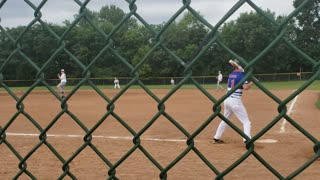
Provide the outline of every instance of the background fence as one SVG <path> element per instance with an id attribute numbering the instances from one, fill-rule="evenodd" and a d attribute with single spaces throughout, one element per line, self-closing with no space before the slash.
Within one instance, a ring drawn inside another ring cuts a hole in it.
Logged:
<path id="1" fill-rule="evenodd" d="M 264 74 L 255 74 L 254 76 L 260 80 L 258 81 L 265 82 L 270 82 L 293 81 L 300 81 L 300 80 L 304 81 L 309 79 L 313 74 L 312 72 L 303 72 L 299 73 L 286 73 Z M 176 84 L 183 80 L 185 77 L 152 77 L 148 78 L 140 78 L 143 83 L 147 85 L 170 85 L 171 78 L 173 78 Z M 23 87 L 30 86 L 36 82 L 36 80 L 2 80 L 6 85 L 10 87 Z M 214 84 L 215 86 L 217 80 L 215 76 L 192 76 L 199 84 L 206 85 Z M 91 82 L 92 82 L 96 85 L 103 85 L 101 86 L 110 85 L 114 85 L 114 76 L 109 78 L 90 78 Z M 83 79 L 79 78 L 68 78 L 67 86 L 75 86 Z M 125 85 L 129 83 L 133 79 L 129 77 L 118 77 L 121 85 Z M 50 86 L 55 86 L 61 81 L 58 79 L 47 79 L 46 81 Z M 222 84 L 227 82 L 227 75 L 224 75 Z M 192 82 L 186 82 L 186 84 L 192 84 Z M 138 86 L 138 83 L 134 84 Z"/>

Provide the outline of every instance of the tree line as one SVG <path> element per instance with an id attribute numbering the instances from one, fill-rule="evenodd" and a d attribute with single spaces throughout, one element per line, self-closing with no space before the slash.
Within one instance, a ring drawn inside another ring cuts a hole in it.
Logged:
<path id="1" fill-rule="evenodd" d="M 69 77 L 83 77 L 83 71 L 79 62 L 85 66 L 90 65 L 91 77 L 129 77 L 134 72 L 121 59 L 134 67 L 139 65 L 138 73 L 142 77 L 162 77 L 183 76 L 185 68 L 174 56 L 188 64 L 193 58 L 211 30 L 191 13 L 184 14 L 182 18 L 173 22 L 164 30 L 165 23 L 150 26 L 153 32 L 133 17 L 128 18 L 111 37 L 113 43 L 105 42 L 105 38 L 92 25 L 96 26 L 106 34 L 110 34 L 127 15 L 124 11 L 114 5 L 102 7 L 99 11 L 86 10 L 86 17 L 90 19 L 90 22 L 83 18 L 69 31 L 65 33 L 73 22 L 65 20 L 62 26 L 48 23 L 48 27 L 59 36 L 65 35 L 61 41 L 38 22 L 26 31 L 26 26 L 2 29 L 0 36 L 0 62 L 4 79 L 17 80 L 33 79 L 37 78 L 37 71 L 31 63 L 41 68 L 50 60 L 44 71 L 45 78 L 55 78 L 61 68 L 65 69 Z M 244 12 L 235 20 L 224 22 L 214 35 L 219 34 L 217 40 L 248 62 L 252 61 L 256 57 L 279 35 L 279 29 L 286 16 L 277 16 L 268 9 L 265 13 L 279 25 L 277 26 L 259 13 L 253 12 Z M 300 12 L 284 25 L 285 31 L 284 38 L 310 57 L 316 60 L 320 60 L 320 25 L 319 0 L 311 0 L 303 7 Z M 292 49 L 283 39 L 276 44 L 254 65 L 254 73 L 278 73 L 308 71 L 312 71 L 312 64 Z M 226 72 L 231 71 L 227 61 L 234 58 L 231 54 L 214 41 L 192 66 L 192 73 L 196 76 L 202 76 L 217 75 L 218 71 Z M 102 51 L 107 45 L 120 55 L 120 58 L 109 50 Z M 298 7 L 304 0 L 295 0 L 293 6 Z M 154 32 L 164 31 L 161 37 L 155 37 Z M 61 46 L 62 41 L 67 51 L 57 51 Z M 154 47 L 160 40 L 163 46 Z M 54 58 L 50 59 L 54 53 L 58 53 Z M 169 49 L 174 55 L 170 54 L 165 48 Z M 146 57 L 143 64 L 138 64 Z M 92 60 L 96 61 L 91 65 Z M 80 16 L 75 15 L 75 19 Z"/>

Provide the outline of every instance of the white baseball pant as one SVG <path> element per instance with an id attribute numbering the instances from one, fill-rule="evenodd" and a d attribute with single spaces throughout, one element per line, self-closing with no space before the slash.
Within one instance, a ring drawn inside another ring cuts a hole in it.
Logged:
<path id="1" fill-rule="evenodd" d="M 66 82 L 60 82 L 57 86 L 57 88 L 61 91 L 59 92 L 64 92 L 64 89 L 63 89 L 66 84 Z"/>
<path id="2" fill-rule="evenodd" d="M 244 133 L 250 138 L 251 138 L 251 123 L 248 117 L 247 111 L 246 110 L 243 104 L 241 97 L 235 97 L 231 95 L 231 96 L 227 98 L 224 102 L 224 115 L 227 119 L 228 118 L 233 114 L 237 117 L 242 124 Z M 223 121 L 221 121 L 214 137 L 216 139 L 221 139 L 221 137 L 223 133 L 228 125 L 228 124 Z M 243 140 L 244 141 L 245 141 L 244 137 Z"/>

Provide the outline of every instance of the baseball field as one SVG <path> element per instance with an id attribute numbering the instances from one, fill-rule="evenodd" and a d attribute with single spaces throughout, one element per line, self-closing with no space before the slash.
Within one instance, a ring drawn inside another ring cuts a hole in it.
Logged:
<path id="1" fill-rule="evenodd" d="M 120 179 L 141 180 L 159 179 L 164 176 L 161 171 L 166 172 L 167 179 L 175 179 L 192 180 L 196 179 L 207 180 L 216 178 L 215 170 L 222 174 L 248 152 L 253 152 L 238 165 L 222 178 L 227 179 L 280 179 L 264 165 L 252 154 L 257 154 L 284 178 L 289 177 L 296 171 L 315 156 L 314 148 L 315 144 L 305 135 L 298 130 L 289 122 L 282 118 L 256 141 L 247 148 L 242 141 L 242 137 L 234 130 L 229 127 L 222 137 L 226 144 L 212 144 L 213 135 L 221 119 L 217 116 L 210 121 L 210 116 L 214 114 L 213 108 L 214 103 L 197 89 L 179 89 L 166 101 L 160 107 L 158 102 L 142 89 L 129 89 L 117 99 L 114 99 L 121 90 L 115 90 L 111 88 L 100 89 L 110 100 L 114 100 L 113 113 L 109 114 L 109 103 L 93 90 L 78 90 L 63 104 L 49 92 L 44 90 L 33 90 L 17 107 L 17 102 L 5 91 L 0 91 L 0 127 L 8 127 L 0 142 L 0 179 L 12 179 L 18 175 L 18 179 L 32 179 L 22 169 L 26 170 L 38 179 L 72 179 L 73 174 L 78 179 L 108 179 L 109 164 L 115 167 L 116 177 Z M 287 110 L 286 114 L 316 139 L 320 140 L 320 110 L 316 108 L 315 104 L 319 96 L 319 91 L 307 89 L 297 96 L 287 104 Z M 252 124 L 252 135 L 255 136 L 273 121 L 279 115 L 277 103 L 259 89 L 254 88 L 245 92 L 243 99 Z M 320 160 L 318 158 L 300 174 L 294 178 L 312 180 L 320 177 Z M 295 89 L 275 89 L 270 91 L 280 99 L 285 100 Z M 160 100 L 172 89 L 151 89 L 152 93 Z M 206 91 L 216 99 L 221 98 L 226 92 L 212 89 Z M 194 138 L 193 147 L 186 141 L 188 137 L 199 131 Z M 241 130 L 242 126 L 233 115 L 230 120 Z M 200 157 L 199 152 L 216 169 L 212 169 Z M 14 93 L 19 97 L 24 94 L 24 90 L 18 90 Z M 91 138 L 85 138 L 86 132 L 92 132 Z M 40 129 L 46 132 L 46 136 L 40 136 Z M 141 138 L 133 140 L 132 132 Z M 19 156 L 12 152 L 11 146 L 15 149 Z M 186 151 L 186 155 L 179 159 L 181 154 Z M 208 125 L 201 129 L 209 119 Z M 56 116 L 63 111 L 62 116 Z M 4 138 L 10 145 L 4 143 Z M 177 127 L 183 127 L 182 131 Z"/>

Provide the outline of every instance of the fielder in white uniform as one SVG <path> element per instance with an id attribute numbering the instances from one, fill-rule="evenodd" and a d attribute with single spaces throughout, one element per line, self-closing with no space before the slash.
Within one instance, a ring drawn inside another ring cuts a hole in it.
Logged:
<path id="1" fill-rule="evenodd" d="M 115 76 L 114 83 L 114 89 L 115 89 L 119 88 L 120 90 L 120 86 L 119 81 Z"/>
<path id="2" fill-rule="evenodd" d="M 247 82 L 247 81 L 241 86 L 224 101 L 224 115 L 227 119 L 228 118 L 233 114 L 239 119 L 243 126 L 243 130 L 246 135 L 250 138 L 251 138 L 251 123 L 248 117 L 248 115 L 241 98 L 242 96 L 243 90 L 248 90 L 253 84 L 253 82 Z M 237 85 L 245 75 L 242 67 L 240 66 L 238 61 L 234 60 L 232 61 L 235 63 L 230 63 L 233 67 L 234 70 L 230 74 L 228 78 L 228 87 L 227 91 L 229 91 Z M 223 133 L 228 125 L 223 121 L 221 121 L 214 136 L 213 143 L 224 143 L 224 142 L 221 138 Z M 244 143 L 246 140 L 244 137 L 243 139 Z"/>
<path id="3" fill-rule="evenodd" d="M 217 78 L 217 85 L 216 89 L 219 90 L 219 88 L 221 89 L 225 89 L 221 86 L 220 82 L 221 83 L 223 79 L 223 74 L 222 76 L 221 71 L 219 71 Z"/>
<path id="4" fill-rule="evenodd" d="M 172 77 L 170 81 L 171 85 L 175 85 L 175 82 L 173 78 Z"/>
<path id="5" fill-rule="evenodd" d="M 64 93 L 64 88 L 67 82 L 66 73 L 65 75 L 64 69 L 61 69 L 61 73 L 57 75 L 60 80 L 60 82 L 57 86 L 57 87 L 61 93 L 62 96 L 60 97 L 64 98 L 64 95 L 65 91 Z"/>

